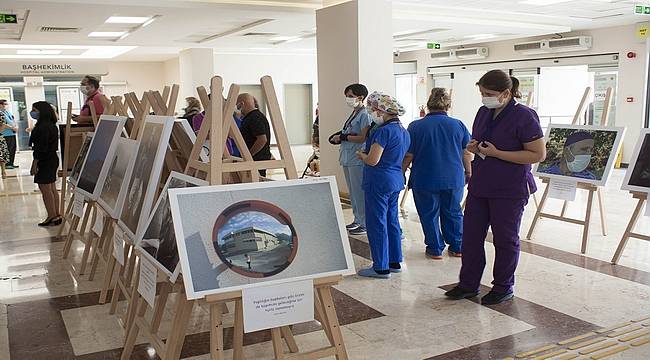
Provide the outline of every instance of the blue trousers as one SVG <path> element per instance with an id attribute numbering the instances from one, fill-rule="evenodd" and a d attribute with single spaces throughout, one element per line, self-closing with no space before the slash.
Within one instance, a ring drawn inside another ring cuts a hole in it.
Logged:
<path id="1" fill-rule="evenodd" d="M 441 255 L 448 243 L 450 250 L 457 253 L 461 252 L 462 237 L 463 231 L 463 218 L 461 206 L 462 199 L 465 189 L 461 187 L 456 189 L 435 191 L 426 191 L 413 189 L 413 194 L 417 210 L 425 237 L 426 251 L 432 255 Z"/>
<path id="2" fill-rule="evenodd" d="M 370 247 L 374 270 L 389 270 L 389 263 L 402 263 L 401 232 L 398 215 L 398 205 L 399 191 L 388 193 L 381 193 L 373 191 L 366 191 L 365 200 L 367 235 Z"/>
<path id="3" fill-rule="evenodd" d="M 464 219 L 464 229 L 462 247 L 462 267 L 460 273 L 460 281 L 459 286 L 465 290 L 478 291 L 486 262 L 484 244 L 488 228 L 491 227 L 493 235 L 493 244 L 495 248 L 495 259 L 493 271 L 493 286 L 492 290 L 498 293 L 506 293 L 512 291 L 515 280 L 515 271 L 518 263 L 520 247 L 519 231 L 524 208 L 527 203 L 528 199 L 507 199 L 474 197 L 470 194 L 467 198 Z"/>
<path id="4" fill-rule="evenodd" d="M 365 227 L 366 225 L 365 203 L 364 196 L 364 191 L 362 187 L 363 177 L 363 166 L 343 166 L 343 169 L 353 211 L 354 219 L 354 223 L 361 225 Z"/>

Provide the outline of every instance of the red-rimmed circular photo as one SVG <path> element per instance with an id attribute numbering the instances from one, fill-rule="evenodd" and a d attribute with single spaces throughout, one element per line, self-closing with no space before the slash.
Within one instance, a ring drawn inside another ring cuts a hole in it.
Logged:
<path id="1" fill-rule="evenodd" d="M 277 206 L 267 202 L 258 200 L 246 200 L 235 203 L 224 210 L 218 217 L 214 225 L 212 241 L 214 250 L 224 264 L 237 273 L 247 277 L 260 278 L 276 275 L 286 269 L 296 256 L 298 244 L 298 238 L 294 227 L 288 214 Z"/>

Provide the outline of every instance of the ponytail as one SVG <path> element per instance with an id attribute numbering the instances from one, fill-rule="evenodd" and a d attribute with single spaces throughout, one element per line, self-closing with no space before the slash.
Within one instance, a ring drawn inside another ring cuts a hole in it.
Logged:
<path id="1" fill-rule="evenodd" d="M 513 98 L 520 99 L 522 98 L 522 95 L 519 88 L 520 87 L 520 83 L 518 79 L 516 77 L 510 76 L 510 79 L 512 83 L 511 92 Z"/>

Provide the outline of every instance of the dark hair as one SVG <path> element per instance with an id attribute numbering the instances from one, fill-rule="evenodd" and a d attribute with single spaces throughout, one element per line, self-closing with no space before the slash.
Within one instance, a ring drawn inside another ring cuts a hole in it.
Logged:
<path id="1" fill-rule="evenodd" d="M 501 70 L 490 70 L 480 78 L 476 85 L 478 85 L 484 88 L 489 90 L 502 92 L 506 90 L 510 90 L 513 97 L 516 98 L 522 98 L 521 94 L 519 90 L 519 83 L 518 79 L 509 75 Z"/>
<path id="2" fill-rule="evenodd" d="M 8 103 L 7 100 L 3 99 L 0 99 L 0 104 L 5 104 L 6 105 Z"/>
<path id="3" fill-rule="evenodd" d="M 96 89 L 99 89 L 100 84 L 100 80 L 95 77 L 90 75 L 83 76 L 86 81 Z"/>
<path id="4" fill-rule="evenodd" d="M 427 102 L 427 107 L 430 112 L 436 110 L 442 110 L 447 111 L 451 106 L 451 98 L 449 94 L 445 88 L 433 88 L 431 92 L 430 96 Z"/>
<path id="5" fill-rule="evenodd" d="M 39 111 L 39 118 L 36 125 L 41 124 L 47 122 L 56 123 L 58 119 L 54 109 L 51 104 L 45 101 L 38 101 L 33 104 L 32 107 Z"/>
<path id="6" fill-rule="evenodd" d="M 352 84 L 347 86 L 344 91 L 344 95 L 345 94 L 349 91 L 351 91 L 353 95 L 357 96 L 361 96 L 363 97 L 362 101 L 364 101 L 368 95 L 368 90 L 366 86 L 365 85 L 356 83 L 357 84 Z"/>

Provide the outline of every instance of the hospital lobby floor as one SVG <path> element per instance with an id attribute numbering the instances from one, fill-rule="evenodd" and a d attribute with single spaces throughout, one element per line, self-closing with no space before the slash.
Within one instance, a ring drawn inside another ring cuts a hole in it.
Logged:
<path id="1" fill-rule="evenodd" d="M 405 257 L 404 270 L 387 281 L 349 276 L 337 287 L 333 293 L 349 359 L 501 359 L 543 348 L 549 349 L 527 357 L 547 356 L 558 350 L 567 351 L 548 358 L 559 359 L 575 354 L 577 359 L 587 359 L 623 345 L 626 349 L 604 359 L 650 359 L 650 344 L 631 346 L 636 340 L 624 341 L 626 336 L 650 331 L 650 242 L 630 239 L 618 266 L 609 263 L 636 203 L 628 192 L 619 189 L 625 172 L 616 169 L 604 193 L 609 235 L 601 235 L 597 205 L 594 209 L 590 241 L 585 255 L 580 254 L 581 227 L 547 219 L 541 220 L 531 240 L 523 241 L 514 300 L 495 306 L 481 306 L 476 299 L 449 302 L 442 294 L 457 282 L 461 259 L 445 257 L 437 262 L 425 257 L 422 231 L 411 198 L 407 203 L 402 224 L 406 238 L 403 243 Z M 102 267 L 92 282 L 74 272 L 83 251 L 81 242 L 75 242 L 69 260 L 62 260 L 63 240 L 55 237 L 57 228 L 43 229 L 35 225 L 45 217 L 45 211 L 28 171 L 29 158 L 22 153 L 19 171 L 10 170 L 11 177 L 0 181 L 0 359 L 119 359 L 125 335 L 117 316 L 109 315 L 109 305 L 97 305 L 103 277 Z M 210 317 L 206 309 L 195 307 L 182 353 L 184 359 L 209 359 Z M 273 352 L 268 333 L 246 334 L 244 353 L 246 359 L 271 359 Z M 294 328 L 299 347 L 309 349 L 324 345 L 328 340 L 315 324 L 301 324 Z M 369 248 L 365 237 L 350 237 L 356 268 L 370 265 Z M 567 216 L 583 217 L 587 196 L 579 191 L 576 201 L 568 206 Z M 137 359 L 157 358 L 152 347 L 141 337 L 132 358 Z M 486 243 L 488 263 L 483 279 L 482 294 L 489 290 L 494 250 L 490 243 Z M 536 210 L 532 199 L 526 210 L 521 232 L 524 239 Z M 163 334 L 169 333 L 174 296 L 167 307 L 161 328 Z M 650 234 L 650 221 L 644 216 L 637 226 L 637 232 Z M 609 348 L 582 355 L 579 351 L 614 342 Z M 594 341 L 592 346 L 571 350 L 568 346 L 585 341 Z M 549 201 L 548 211 L 560 211 L 561 201 Z M 586 334 L 591 334 L 562 347 L 556 343 Z M 346 221 L 351 219 L 351 210 L 344 206 Z M 598 329 L 618 327 L 598 334 Z M 233 322 L 230 314 L 224 322 Z M 121 303 L 119 313 L 126 305 Z"/>

